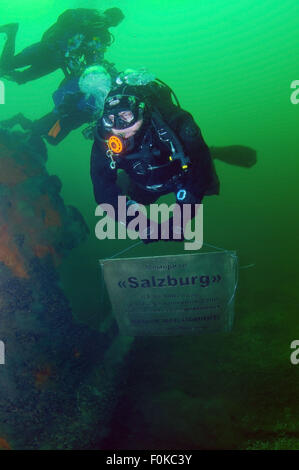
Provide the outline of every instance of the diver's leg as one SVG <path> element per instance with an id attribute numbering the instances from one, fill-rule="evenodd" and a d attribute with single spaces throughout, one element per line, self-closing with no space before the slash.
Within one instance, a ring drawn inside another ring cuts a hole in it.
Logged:
<path id="1" fill-rule="evenodd" d="M 48 143 L 55 146 L 59 144 L 73 129 L 61 120 L 56 118 L 56 119 L 52 127 L 47 130 L 49 131 L 44 134 L 45 139 Z"/>
<path id="2" fill-rule="evenodd" d="M 56 113 L 52 112 L 48 113 L 40 118 L 34 121 L 32 125 L 32 133 L 35 134 L 39 135 L 46 136 L 53 126 L 57 120 L 58 119 Z"/>
<path id="3" fill-rule="evenodd" d="M 34 121 L 27 118 L 21 113 L 19 113 L 6 120 L 0 121 L 0 125 L 3 127 L 13 128 L 16 125 L 20 125 L 24 131 L 30 130 L 33 134 L 38 135 L 43 135 L 48 133 L 48 132 L 57 120 L 57 116 L 52 112 L 47 114 L 41 118 Z"/>
<path id="4" fill-rule="evenodd" d="M 59 119 L 58 115 L 53 113 L 56 117 L 55 123 L 53 125 L 48 131 L 47 134 L 44 135 L 48 143 L 52 145 L 57 145 L 63 140 L 73 131 L 85 124 L 90 122 L 90 115 L 85 113 L 83 111 L 79 113 L 75 113 L 68 115 L 66 115 Z"/>
<path id="5" fill-rule="evenodd" d="M 0 33 L 4 33 L 8 36 L 2 53 L 0 59 L 0 69 L 2 73 L 6 71 L 14 68 L 12 64 L 13 59 L 15 54 L 15 47 L 16 35 L 18 30 L 19 24 L 17 23 L 13 23 L 5 25 L 0 27 Z"/>
<path id="6" fill-rule="evenodd" d="M 249 168 L 256 164 L 257 160 L 257 154 L 255 150 L 249 147 L 237 145 L 221 147 L 210 147 L 210 152 L 211 156 L 214 160 L 217 159 L 226 163 L 233 165 L 245 167 Z"/>
<path id="7" fill-rule="evenodd" d="M 33 121 L 25 117 L 22 113 L 18 113 L 10 118 L 9 119 L 0 121 L 0 126 L 4 127 L 5 128 L 12 128 L 16 125 L 20 125 L 21 126 L 23 130 L 30 130 L 32 127 Z"/>
<path id="8" fill-rule="evenodd" d="M 53 72 L 58 68 L 58 66 L 53 59 L 53 53 L 48 49 L 46 44 L 40 42 L 32 45 L 26 48 L 21 52 L 10 59 L 10 70 L 3 68 L 1 73 L 9 80 L 15 81 L 16 83 L 21 84 L 34 80 Z M 14 69 L 26 67 L 26 66 L 30 67 L 22 71 L 18 71 Z"/>
<path id="9" fill-rule="evenodd" d="M 13 81 L 20 85 L 35 80 L 51 73 L 55 71 L 57 67 L 50 64 L 45 65 L 41 64 L 40 66 L 33 66 L 23 71 L 16 71 L 14 70 L 5 74 L 5 79 Z"/>
<path id="10" fill-rule="evenodd" d="M 51 112 L 32 122 L 31 125 L 29 135 L 28 133 L 27 143 L 34 148 L 42 150 L 46 154 L 45 148 L 45 143 L 43 139 L 49 130 L 57 120 L 57 115 L 53 112 Z"/>
<path id="11" fill-rule="evenodd" d="M 2 25 L 0 27 L 0 33 L 2 33 L 9 34 L 11 31 L 16 30 L 17 32 L 19 25 L 19 23 L 8 23 L 10 24 Z"/>
<path id="12" fill-rule="evenodd" d="M 88 122 L 86 116 L 83 112 L 79 115 L 59 117 L 59 115 L 53 111 L 33 123 L 32 130 L 33 134 L 38 134 L 42 136 L 46 139 L 49 144 L 54 145 L 58 144 L 68 136 L 70 132 L 76 129 L 82 125 Z"/>

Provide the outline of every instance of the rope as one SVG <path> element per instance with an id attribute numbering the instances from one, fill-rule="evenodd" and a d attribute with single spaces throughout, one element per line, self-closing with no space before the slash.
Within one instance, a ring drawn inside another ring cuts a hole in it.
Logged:
<path id="1" fill-rule="evenodd" d="M 226 252 L 230 250 L 226 250 L 223 248 L 217 247 L 217 246 L 206 243 L 203 243 L 203 246 L 211 247 L 212 248 L 222 251 Z"/>
<path id="2" fill-rule="evenodd" d="M 105 259 L 112 259 L 125 253 L 136 247 L 141 245 L 144 242 L 140 241 L 139 241 L 122 250 L 107 258 Z M 229 250 L 210 244 L 207 243 L 203 243 L 203 246 L 209 247 L 220 251 L 226 252 L 230 251 Z M 239 266 L 239 269 L 248 269 L 253 267 L 256 265 L 253 263 L 251 264 L 246 265 L 242 266 Z"/>
<path id="3" fill-rule="evenodd" d="M 124 249 L 118 252 L 111 256 L 111 257 L 105 259 L 112 259 L 132 249 L 135 247 L 136 247 L 143 243 L 144 242 L 140 241 L 136 243 L 135 243 Z"/>

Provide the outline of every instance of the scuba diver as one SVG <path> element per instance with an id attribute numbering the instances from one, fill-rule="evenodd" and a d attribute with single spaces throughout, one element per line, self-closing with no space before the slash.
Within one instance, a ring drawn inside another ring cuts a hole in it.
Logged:
<path id="1" fill-rule="evenodd" d="M 19 23 L 12 23 L 0 27 L 0 33 L 6 33 L 7 39 L 0 60 L 0 76 L 20 84 L 37 79 L 53 72 L 58 69 L 62 69 L 66 79 L 80 75 L 87 66 L 95 64 L 101 64 L 107 47 L 113 42 L 113 36 L 109 31 L 109 27 L 116 27 L 124 18 L 124 13 L 118 8 L 110 8 L 101 13 L 95 9 L 78 8 L 67 10 L 58 17 L 57 22 L 48 29 L 43 35 L 41 41 L 26 48 L 15 56 L 15 44 Z M 24 67 L 29 67 L 23 71 L 15 70 Z"/>
<path id="2" fill-rule="evenodd" d="M 205 195 L 219 194 L 219 182 L 208 147 L 205 142 L 200 131 L 191 114 L 180 107 L 178 102 L 174 104 L 172 98 L 173 93 L 167 85 L 160 81 L 156 81 L 143 86 L 129 86 L 124 84 L 109 94 L 106 100 L 102 117 L 98 122 L 91 157 L 91 175 L 95 199 L 98 204 L 109 204 L 114 208 L 117 221 L 118 217 L 118 197 L 124 195 L 117 178 L 117 170 L 123 170 L 129 176 L 130 186 L 125 190 L 127 207 L 136 203 L 147 205 L 155 202 L 162 195 L 174 193 L 177 205 L 191 204 L 192 210 L 191 219 L 195 216 L 195 205 L 200 203 Z M 174 227 L 170 224 L 169 240 L 182 241 L 184 238 L 184 226 Z M 151 221 L 147 219 L 146 224 L 147 228 L 142 237 L 144 244 L 155 240 L 150 237 L 150 227 Z M 160 222 L 158 230 L 158 239 L 164 239 Z"/>
<path id="3" fill-rule="evenodd" d="M 114 208 L 116 221 L 118 218 L 118 197 L 125 195 L 127 207 L 133 204 L 147 205 L 156 202 L 160 196 L 173 193 L 180 208 L 185 204 L 191 204 L 191 219 L 195 217 L 196 205 L 200 203 L 205 195 L 219 195 L 219 182 L 212 159 L 218 159 L 228 163 L 249 167 L 256 163 L 256 153 L 253 149 L 242 146 L 214 147 L 209 149 L 203 138 L 200 129 L 189 112 L 182 109 L 173 91 L 162 80 L 156 80 L 142 86 L 133 86 L 123 82 L 106 97 L 102 118 L 98 120 L 94 135 L 94 142 L 91 155 L 91 166 L 90 170 L 96 204 L 109 204 Z M 163 224 L 159 222 L 157 239 L 151 238 L 151 222 L 148 218 L 145 224 L 147 228 L 141 237 L 144 243 L 160 240 L 165 240 Z M 182 221 L 180 226 L 166 222 L 169 227 L 167 240 L 182 241 L 184 237 L 184 227 Z M 131 215 L 127 220 L 127 226 L 132 219 Z M 176 99 L 176 105 L 172 98 Z"/>
<path id="4" fill-rule="evenodd" d="M 113 64 L 103 60 L 102 66 L 97 65 L 91 66 L 85 69 L 81 76 L 71 78 L 63 82 L 58 89 L 53 93 L 54 109 L 50 112 L 35 121 L 28 119 L 23 113 L 19 113 L 8 119 L 0 121 L 0 126 L 7 128 L 12 128 L 19 124 L 23 130 L 28 132 L 28 138 L 33 144 L 39 142 L 43 137 L 50 145 L 57 145 L 72 131 L 80 127 L 84 124 L 89 124 L 99 117 L 102 111 L 104 105 L 104 101 L 111 88 L 113 81 L 118 74 Z M 88 129 L 82 133 L 88 132 Z"/>

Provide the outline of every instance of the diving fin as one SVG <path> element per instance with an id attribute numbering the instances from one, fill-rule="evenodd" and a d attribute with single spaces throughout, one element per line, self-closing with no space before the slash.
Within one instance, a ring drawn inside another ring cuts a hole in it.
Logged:
<path id="1" fill-rule="evenodd" d="M 210 147 L 210 152 L 213 159 L 215 160 L 217 159 L 223 162 L 233 165 L 249 168 L 255 165 L 257 161 L 257 152 L 253 149 L 249 147 L 238 145 L 232 145 L 234 146 L 216 147 Z"/>
<path id="2" fill-rule="evenodd" d="M 0 33 L 4 33 L 8 35 L 9 34 L 16 34 L 17 32 L 19 27 L 19 23 L 10 23 L 8 24 L 7 24 L 0 26 Z"/>

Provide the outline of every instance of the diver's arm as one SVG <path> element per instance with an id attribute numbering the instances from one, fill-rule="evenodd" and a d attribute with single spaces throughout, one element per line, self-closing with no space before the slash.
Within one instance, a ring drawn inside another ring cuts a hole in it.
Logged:
<path id="1" fill-rule="evenodd" d="M 115 220 L 119 221 L 118 206 L 118 197 L 123 195 L 116 182 L 117 180 L 117 175 L 116 171 L 111 169 L 109 165 L 109 160 L 106 156 L 105 153 L 95 141 L 92 149 L 90 173 L 93 185 L 94 195 L 97 204 L 110 204 L 114 209 Z M 144 222 L 145 230 L 140 233 L 140 237 L 144 243 L 151 241 L 157 241 L 155 240 L 149 240 L 151 225 L 151 221 L 145 216 Z M 126 215 L 126 228 L 135 217 L 135 215 Z M 131 204 L 137 204 L 136 212 L 138 209 L 138 204 L 126 197 L 126 208 Z M 135 228 L 137 231 L 138 225 Z M 139 220 L 141 215 L 139 214 Z"/>
<path id="2" fill-rule="evenodd" d="M 90 173 L 93 185 L 94 195 L 97 204 L 107 203 L 112 205 L 116 211 L 118 203 L 118 196 L 122 196 L 121 189 L 116 185 L 117 177 L 117 171 L 110 168 L 110 161 L 105 154 L 105 152 L 97 142 L 95 142 L 92 147 L 91 162 Z"/>
<path id="3" fill-rule="evenodd" d="M 184 119 L 180 120 L 178 134 L 180 140 L 183 146 L 185 153 L 190 158 L 190 167 L 185 178 L 188 191 L 193 194 L 196 200 L 202 199 L 204 194 L 219 194 L 219 182 L 211 156 L 210 151 L 203 137 L 200 129 L 191 115 L 188 112 Z"/>
<path id="4" fill-rule="evenodd" d="M 205 187 L 210 192 L 214 194 L 219 194 L 219 183 L 209 149 L 203 138 L 199 127 L 194 120 L 192 114 L 175 104 L 172 99 L 172 94 L 169 88 L 153 83 L 151 86 L 154 99 L 154 104 L 158 109 L 162 116 L 178 137 L 183 146 L 185 153 L 191 160 L 191 173 L 189 177 L 190 184 L 193 192 L 195 191 L 197 200 L 205 191 Z"/>
<path id="5" fill-rule="evenodd" d="M 169 241 L 183 241 L 186 226 L 189 220 L 194 218 L 198 211 L 198 207 L 201 203 L 206 192 L 214 194 L 218 194 L 219 188 L 219 182 L 215 172 L 209 149 L 203 138 L 199 128 L 195 123 L 191 115 L 181 125 L 178 135 L 186 153 L 190 159 L 190 164 L 186 173 L 181 176 L 177 181 L 177 186 L 175 189 L 176 202 L 180 207 L 181 213 L 183 215 L 184 205 L 188 205 L 190 211 L 186 213 L 191 217 L 186 221 L 182 216 L 178 225 L 174 224 L 173 216 L 166 224 L 167 227 L 169 222 Z M 161 233 L 160 237 L 163 239 L 164 226 L 161 223 Z"/>

